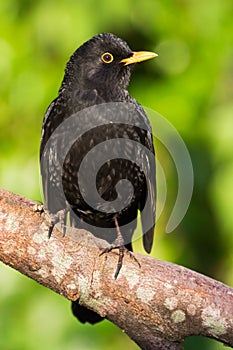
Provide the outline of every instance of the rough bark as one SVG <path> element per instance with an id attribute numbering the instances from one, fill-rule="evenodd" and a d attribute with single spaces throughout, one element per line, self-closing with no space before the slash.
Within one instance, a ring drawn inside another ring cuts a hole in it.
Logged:
<path id="1" fill-rule="evenodd" d="M 10 266 L 70 300 L 80 299 L 80 303 L 94 310 L 114 323 L 127 333 L 142 349 L 172 349 L 177 350 L 182 348 L 181 344 L 184 338 L 191 335 L 201 335 L 215 339 L 233 348 L 233 289 L 217 281 L 178 265 L 137 254 L 134 254 L 140 263 L 141 269 L 129 255 L 124 257 L 123 266 L 117 279 L 114 277 L 118 256 L 116 251 L 100 256 L 100 241 L 84 230 L 69 229 L 65 238 L 56 227 L 52 236 L 49 240 L 48 233 L 49 220 L 47 216 L 35 211 L 35 203 L 5 190 L 0 190 L 0 260 Z"/>

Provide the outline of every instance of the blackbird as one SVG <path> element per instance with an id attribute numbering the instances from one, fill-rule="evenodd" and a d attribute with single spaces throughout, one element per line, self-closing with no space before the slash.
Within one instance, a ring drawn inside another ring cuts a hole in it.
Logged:
<path id="1" fill-rule="evenodd" d="M 117 248 L 120 252 L 115 277 L 117 278 L 122 265 L 125 250 L 137 261 L 132 254 L 132 236 L 136 226 L 136 220 L 139 209 L 142 226 L 144 248 L 149 253 L 152 247 L 155 221 L 156 186 L 155 179 L 155 162 L 153 141 L 151 128 L 149 120 L 141 105 L 126 91 L 130 80 L 131 69 L 134 64 L 158 56 L 154 53 L 145 51 L 133 52 L 126 42 L 110 33 L 103 33 L 93 37 L 76 50 L 66 65 L 65 74 L 57 97 L 50 105 L 47 110 L 43 121 L 40 154 L 42 181 L 46 209 L 51 213 L 52 220 L 49 233 L 51 237 L 53 226 L 60 220 L 65 223 L 69 212 L 69 219 L 72 226 L 89 230 L 97 237 L 104 239 L 109 243 L 109 247 L 104 249 L 101 254 Z M 77 301 L 72 303 L 72 309 L 75 316 L 83 323 L 88 322 L 93 324 L 101 320 L 100 316 L 82 306 Z"/>

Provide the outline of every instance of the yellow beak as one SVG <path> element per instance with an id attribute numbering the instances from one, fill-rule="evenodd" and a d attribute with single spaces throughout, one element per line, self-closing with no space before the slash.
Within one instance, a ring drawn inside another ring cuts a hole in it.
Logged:
<path id="1" fill-rule="evenodd" d="M 140 62 L 157 57 L 158 55 L 156 53 L 145 51 L 139 51 L 137 52 L 133 52 L 132 56 L 129 57 L 121 60 L 120 63 L 124 63 L 125 66 L 131 64 L 132 64 Z"/>

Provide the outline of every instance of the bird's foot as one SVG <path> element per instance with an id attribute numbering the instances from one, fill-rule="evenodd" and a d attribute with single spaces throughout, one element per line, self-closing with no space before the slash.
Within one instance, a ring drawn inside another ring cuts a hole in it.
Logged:
<path id="1" fill-rule="evenodd" d="M 43 214 L 45 210 L 44 207 L 43 203 L 39 201 L 36 201 L 36 202 L 33 207 L 33 211 L 36 212 L 41 213 L 39 214 Z"/>
<path id="2" fill-rule="evenodd" d="M 54 227 L 58 222 L 61 224 L 61 227 L 63 234 L 64 237 L 66 233 L 66 215 L 70 208 L 68 207 L 59 211 L 55 214 L 52 213 L 47 211 L 45 207 L 42 203 L 42 202 L 37 201 L 33 208 L 34 212 L 38 212 L 41 214 L 45 213 L 47 212 L 51 221 L 50 222 L 48 234 L 49 239 L 50 238 L 52 234 Z"/>
<path id="3" fill-rule="evenodd" d="M 66 233 L 66 221 L 67 213 L 69 212 L 70 208 L 68 205 L 66 208 L 59 211 L 55 214 L 50 213 L 51 222 L 50 223 L 48 234 L 48 238 L 50 238 L 52 234 L 54 228 L 57 223 L 60 223 L 62 232 L 64 237 Z"/>
<path id="4" fill-rule="evenodd" d="M 122 266 L 123 262 L 124 253 L 126 252 L 138 265 L 140 268 L 141 266 L 139 262 L 133 254 L 133 253 L 126 248 L 124 244 L 125 244 L 124 239 L 120 230 L 120 229 L 117 218 L 114 218 L 114 220 L 116 228 L 117 233 L 117 237 L 113 243 L 108 247 L 103 250 L 100 254 L 100 256 L 113 250 L 114 249 L 119 249 L 119 256 L 117 266 L 117 268 L 114 276 L 115 280 L 118 276 Z"/>
<path id="5" fill-rule="evenodd" d="M 119 254 L 117 266 L 114 277 L 116 280 L 118 276 L 120 271 L 123 264 L 124 253 L 127 253 L 138 265 L 140 269 L 141 266 L 139 262 L 132 252 L 130 251 L 123 245 L 119 246 L 111 245 L 110 246 L 104 249 L 100 254 L 100 256 L 111 251 L 115 249 L 119 249 Z"/>

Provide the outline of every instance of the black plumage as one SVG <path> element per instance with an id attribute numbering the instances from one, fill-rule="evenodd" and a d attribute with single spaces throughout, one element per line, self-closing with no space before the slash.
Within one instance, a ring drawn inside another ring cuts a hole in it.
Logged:
<path id="1" fill-rule="evenodd" d="M 149 52 L 133 52 L 125 42 L 112 34 L 104 33 L 94 37 L 77 49 L 68 62 L 58 96 L 50 105 L 44 117 L 40 153 L 42 179 L 46 208 L 55 216 L 63 211 L 64 215 L 69 211 L 71 223 L 75 227 L 88 229 L 96 236 L 108 241 L 110 245 L 109 250 L 119 247 L 119 260 L 115 277 L 117 277 L 121 267 L 125 247 L 132 251 L 132 236 L 135 229 L 138 210 L 140 210 L 143 234 L 143 243 L 146 251 L 150 252 L 152 246 L 155 220 L 155 200 L 156 196 L 154 148 L 150 123 L 144 110 L 139 103 L 128 94 L 127 87 L 130 81 L 131 67 L 136 63 L 157 56 Z M 102 319 L 90 310 L 85 313 L 85 309 L 75 302 L 72 308 L 74 313 L 81 321 L 94 323 Z M 106 161 L 97 170 L 95 163 L 104 158 L 106 152 Z M 98 195 L 96 199 L 90 189 L 95 184 Z M 81 179 L 77 176 L 82 168 L 84 175 Z M 90 161 L 85 163 L 85 157 L 91 154 Z M 128 180 L 121 183 L 122 187 L 117 187 L 122 180 Z M 90 199 L 89 203 L 84 195 Z"/>

